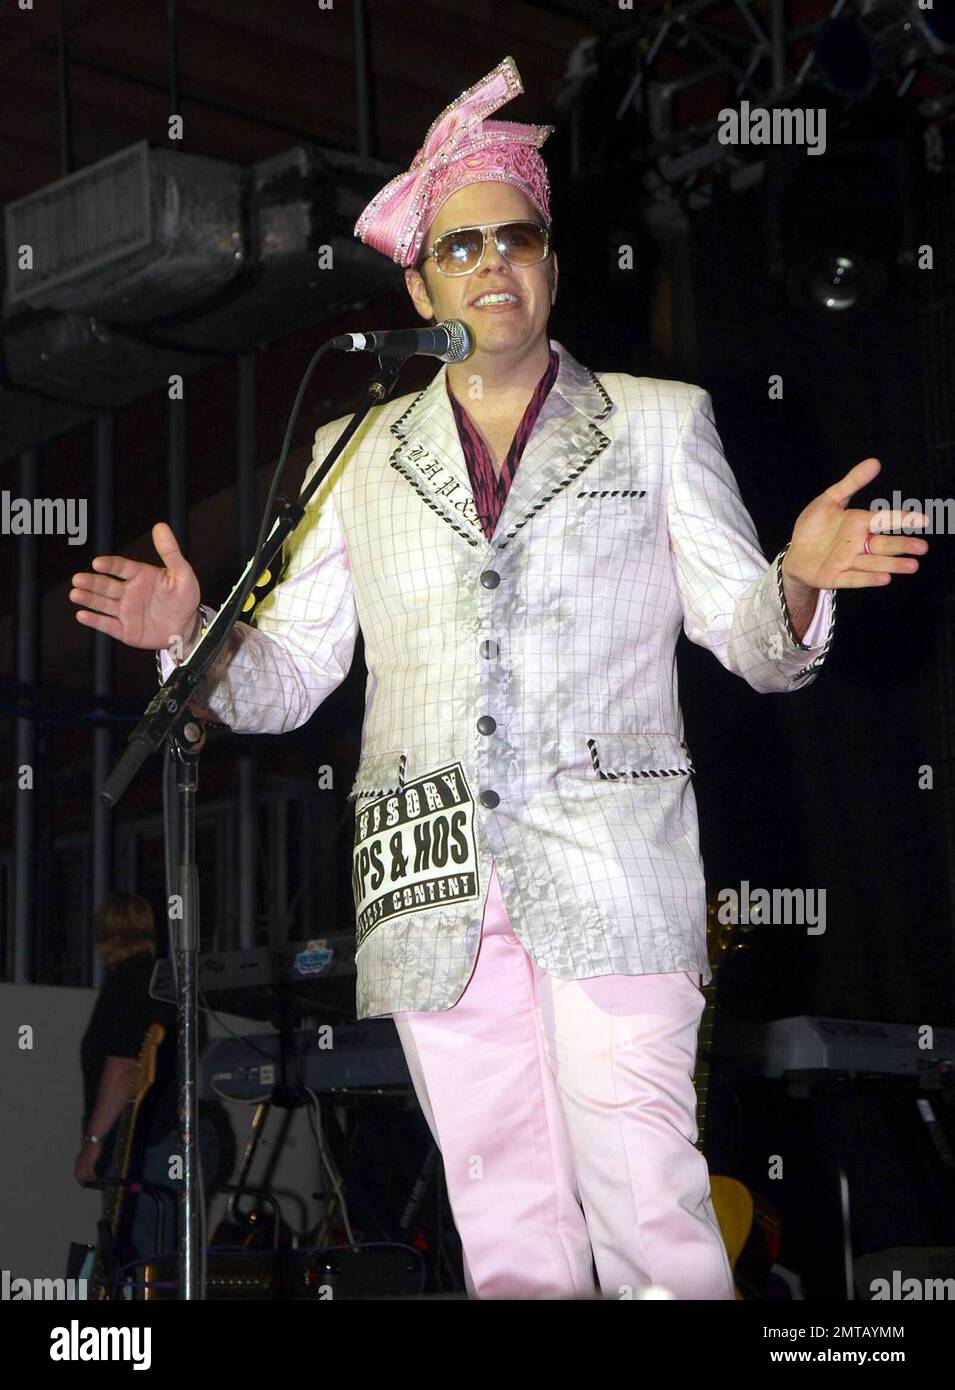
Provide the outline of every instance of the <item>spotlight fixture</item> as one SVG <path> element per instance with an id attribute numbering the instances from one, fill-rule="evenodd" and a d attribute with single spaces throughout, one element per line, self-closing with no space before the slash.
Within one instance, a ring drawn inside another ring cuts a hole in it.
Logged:
<path id="1" fill-rule="evenodd" d="M 816 63 L 823 80 L 832 90 L 854 98 L 862 97 L 872 90 L 877 78 L 878 67 L 870 38 L 857 20 L 849 16 L 838 16 L 820 24 L 814 35 L 812 45 Z"/>
<path id="2" fill-rule="evenodd" d="M 851 255 L 825 253 L 806 265 L 802 276 L 806 294 L 811 302 L 827 312 L 842 312 L 859 307 L 875 298 L 879 286 L 878 265 Z"/>
<path id="3" fill-rule="evenodd" d="M 778 161 L 771 230 L 771 276 L 785 286 L 787 302 L 833 316 L 846 316 L 866 309 L 886 296 L 896 276 L 903 239 L 902 193 L 896 174 L 893 142 L 841 142 L 821 159 L 788 157 Z"/>

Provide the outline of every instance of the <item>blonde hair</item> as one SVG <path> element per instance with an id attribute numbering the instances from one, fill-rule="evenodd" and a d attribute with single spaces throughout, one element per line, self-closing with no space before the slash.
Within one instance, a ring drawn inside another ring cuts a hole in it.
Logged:
<path id="1" fill-rule="evenodd" d="M 111 968 L 127 958 L 147 949 L 155 953 L 157 941 L 154 912 L 149 902 L 136 894 L 112 893 L 103 900 L 95 915 L 95 940 L 106 968 Z"/>

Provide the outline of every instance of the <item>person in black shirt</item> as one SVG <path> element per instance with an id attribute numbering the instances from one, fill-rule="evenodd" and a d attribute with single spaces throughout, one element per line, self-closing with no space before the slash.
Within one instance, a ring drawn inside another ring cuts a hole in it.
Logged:
<path id="1" fill-rule="evenodd" d="M 161 1239 L 157 1239 L 157 1206 L 153 1197 L 127 1194 L 119 1258 L 139 1258 L 176 1248 L 178 1182 L 169 1176 L 170 1158 L 179 1151 L 176 1054 L 176 1010 L 173 1005 L 152 999 L 148 992 L 158 943 L 151 904 L 136 894 L 114 893 L 107 896 L 96 913 L 96 941 L 107 972 L 80 1047 L 84 1094 L 81 1146 L 74 1163 L 74 1174 L 80 1184 L 108 1177 L 118 1123 L 128 1099 L 137 1061 L 150 1023 L 159 1022 L 165 1035 L 156 1055 L 156 1076 L 140 1107 L 128 1180 L 159 1186 L 163 1214 Z M 219 1153 L 216 1127 L 208 1107 L 200 1106 L 199 1141 L 205 1188 L 214 1186 Z"/>

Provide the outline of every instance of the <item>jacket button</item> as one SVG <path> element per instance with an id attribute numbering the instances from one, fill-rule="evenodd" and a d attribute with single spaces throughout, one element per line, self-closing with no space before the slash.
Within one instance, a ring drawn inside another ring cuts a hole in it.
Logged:
<path id="1" fill-rule="evenodd" d="M 496 657 L 499 653 L 499 646 L 497 642 L 492 640 L 486 640 L 481 643 L 480 651 L 483 658 L 488 659 Z"/>
<path id="2" fill-rule="evenodd" d="M 481 791 L 479 798 L 481 805 L 489 809 L 493 809 L 499 804 L 500 798 L 498 794 L 492 790 Z"/>
<path id="3" fill-rule="evenodd" d="M 493 570 L 485 570 L 480 577 L 480 582 L 485 588 L 492 589 L 496 588 L 500 582 L 500 577 L 499 573 Z"/>
<path id="4" fill-rule="evenodd" d="M 486 735 L 492 734 L 497 727 L 495 719 L 489 715 L 483 715 L 477 721 L 477 728 L 480 733 Z"/>

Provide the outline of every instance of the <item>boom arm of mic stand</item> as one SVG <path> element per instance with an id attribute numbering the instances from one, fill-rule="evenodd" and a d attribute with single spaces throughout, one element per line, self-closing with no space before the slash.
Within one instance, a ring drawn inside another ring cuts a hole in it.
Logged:
<path id="1" fill-rule="evenodd" d="M 260 554 L 252 557 L 213 621 L 188 658 L 180 664 L 154 696 L 128 740 L 128 745 L 103 785 L 99 798 L 108 806 L 115 806 L 141 765 L 151 753 L 159 749 L 169 736 L 183 708 L 210 667 L 238 618 L 262 568 L 268 568 L 303 518 L 309 501 L 372 407 L 388 399 L 411 350 L 385 350 L 379 354 L 379 369 L 371 378 L 366 395 L 308 484 L 295 502 L 287 502 L 273 525 Z"/>

